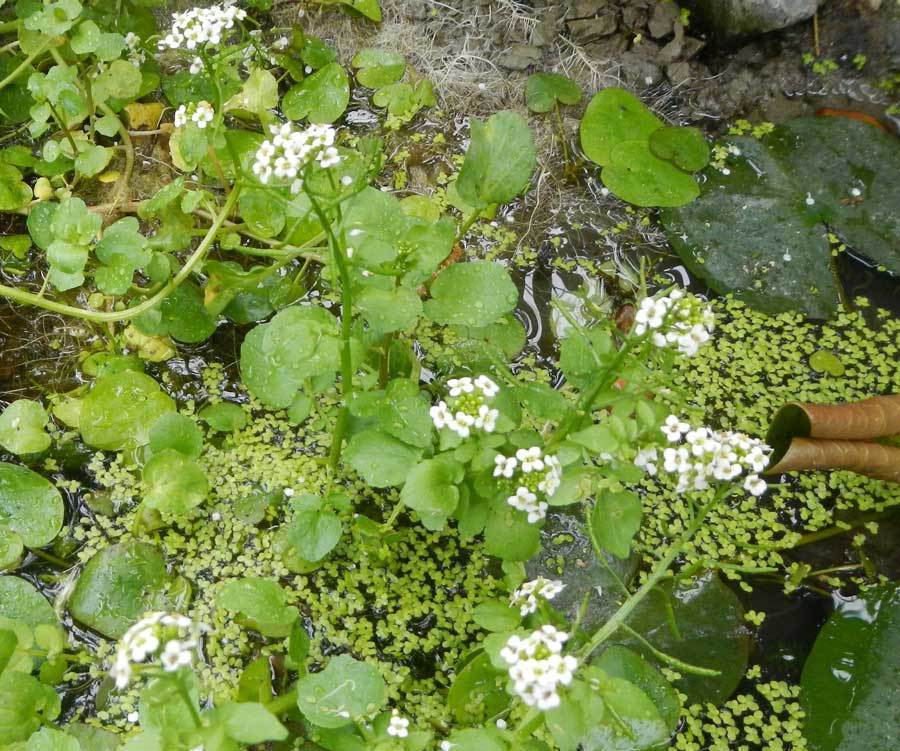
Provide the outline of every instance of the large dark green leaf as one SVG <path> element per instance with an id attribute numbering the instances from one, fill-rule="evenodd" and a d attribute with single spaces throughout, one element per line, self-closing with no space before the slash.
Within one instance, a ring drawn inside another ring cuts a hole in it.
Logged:
<path id="1" fill-rule="evenodd" d="M 900 585 L 892 584 L 862 594 L 860 599 L 846 603 L 833 614 L 822 629 L 804 666 L 801 682 L 801 700 L 806 716 L 804 732 L 812 751 L 871 751 L 896 748 L 900 724 Z"/>
<path id="2" fill-rule="evenodd" d="M 900 272 L 900 183 L 895 179 L 900 169 L 900 145 L 895 137 L 867 125 L 847 118 L 799 118 L 780 126 L 761 140 L 738 137 L 730 140 L 742 153 L 728 160 L 728 174 L 709 167 L 700 197 L 688 206 L 662 212 L 662 218 L 671 242 L 689 268 L 720 293 L 730 293 L 767 313 L 795 309 L 813 317 L 827 317 L 837 310 L 839 285 L 830 267 L 831 249 L 826 235 L 830 229 L 852 247 L 888 269 Z"/>
<path id="3" fill-rule="evenodd" d="M 77 580 L 69 602 L 69 609 L 73 616 L 83 624 L 111 638 L 120 638 L 128 628 L 148 611 L 166 609 L 169 603 L 166 594 L 170 579 L 163 556 L 157 548 L 147 543 L 132 541 L 106 547 L 88 561 Z"/>
<path id="4" fill-rule="evenodd" d="M 63 521 L 64 505 L 60 491 L 42 476 L 24 467 L 0 461 L 0 530 L 5 528 L 17 532 L 25 546 L 33 548 L 43 547 L 52 541 L 59 532 Z"/>
<path id="5" fill-rule="evenodd" d="M 685 674 L 675 685 L 687 694 L 691 702 L 710 702 L 718 704 L 732 694 L 742 678 L 747 666 L 749 647 L 749 635 L 744 622 L 744 611 L 736 595 L 712 572 L 675 588 L 668 585 L 653 590 L 637 607 L 628 622 L 629 626 L 644 637 L 657 649 L 695 666 L 720 671 L 720 675 L 714 677 Z M 621 641 L 654 663 L 654 656 L 638 640 L 622 637 Z"/>

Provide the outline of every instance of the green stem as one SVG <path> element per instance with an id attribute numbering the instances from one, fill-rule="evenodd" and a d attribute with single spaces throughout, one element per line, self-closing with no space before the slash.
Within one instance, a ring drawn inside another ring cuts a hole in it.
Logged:
<path id="1" fill-rule="evenodd" d="M 116 118 L 118 132 L 125 148 L 126 156 L 126 162 L 123 174 L 119 178 L 113 205 L 127 202 L 128 197 L 127 192 L 133 170 L 135 158 L 135 154 L 133 144 L 128 130 L 122 121 L 114 111 L 104 102 L 99 102 L 98 107 L 104 115 Z"/>
<path id="2" fill-rule="evenodd" d="M 68 568 L 70 564 L 65 560 L 47 552 L 39 549 L 31 549 L 30 552 L 40 558 L 61 568 Z"/>
<path id="3" fill-rule="evenodd" d="M 847 527 L 836 526 L 813 532 L 802 535 L 792 547 L 795 548 L 848 533 L 864 525 L 869 522 L 881 520 L 897 512 L 895 508 L 890 510 L 862 515 L 847 523 Z"/>
<path id="4" fill-rule="evenodd" d="M 296 687 L 292 687 L 287 693 L 275 697 L 266 704 L 266 708 L 275 715 L 279 715 L 297 706 L 297 700 L 298 696 Z"/>
<path id="5" fill-rule="evenodd" d="M 623 622 L 619 627 L 639 642 L 660 661 L 666 663 L 683 672 L 696 675 L 708 677 L 716 677 L 721 675 L 721 671 L 701 667 L 683 661 L 658 649 L 640 634 Z"/>
<path id="6" fill-rule="evenodd" d="M 681 553 L 686 545 L 700 528 L 708 513 L 724 496 L 731 489 L 726 486 L 724 491 L 717 492 L 714 498 L 702 508 L 695 518 L 679 539 L 674 542 L 659 561 L 640 588 L 625 601 L 619 609 L 594 635 L 579 651 L 578 655 L 583 660 L 587 659 L 597 648 L 620 628 L 637 606 L 655 587 L 668 571 L 669 567 Z"/>
<path id="7" fill-rule="evenodd" d="M 19 303 L 29 305 L 83 320 L 102 323 L 129 320 L 152 308 L 186 280 L 193 270 L 203 259 L 209 250 L 224 222 L 236 202 L 239 192 L 237 187 L 228 197 L 220 212 L 195 251 L 191 255 L 177 274 L 154 295 L 138 305 L 124 310 L 107 312 L 88 310 L 44 299 L 35 294 L 4 285 L 0 285 L 0 297 L 4 297 Z"/>
<path id="8" fill-rule="evenodd" d="M 45 40 L 37 49 L 31 53 L 11 72 L 0 82 L 0 90 L 2 90 L 11 83 L 15 81 L 20 75 L 28 69 L 33 61 L 42 54 L 56 42 L 56 37 Z"/>
<path id="9" fill-rule="evenodd" d="M 477 220 L 480 214 L 480 209 L 473 209 L 468 216 L 464 218 L 463 222 L 460 226 L 457 233 L 456 240 L 458 242 L 462 241 L 466 235 L 468 231 Z"/>
<path id="10" fill-rule="evenodd" d="M 17 18 L 6 22 L 0 23 L 0 34 L 5 34 L 17 30 L 20 22 Z"/>
<path id="11" fill-rule="evenodd" d="M 583 393 L 574 411 L 567 416 L 546 442 L 546 450 L 549 451 L 563 441 L 580 420 L 591 413 L 592 406 L 601 392 L 611 386 L 616 381 L 618 368 L 632 348 L 636 340 L 629 338 L 621 346 L 615 356 L 591 388 Z"/>
<path id="12" fill-rule="evenodd" d="M 196 727 L 202 727 L 203 721 L 198 709 L 194 702 L 184 678 L 182 674 L 176 677 L 179 692 L 184 702 L 188 708 Z"/>
<path id="13" fill-rule="evenodd" d="M 318 202 L 311 194 L 307 193 L 313 207 L 326 234 L 334 263 L 338 270 L 341 289 L 341 333 L 343 345 L 341 352 L 341 365 L 343 406 L 335 427 L 329 461 L 332 472 L 337 470 L 340 459 L 342 445 L 349 418 L 348 408 L 353 392 L 353 372 L 351 343 L 352 337 L 352 322 L 353 314 L 351 281 L 344 252 L 324 212 Z"/>

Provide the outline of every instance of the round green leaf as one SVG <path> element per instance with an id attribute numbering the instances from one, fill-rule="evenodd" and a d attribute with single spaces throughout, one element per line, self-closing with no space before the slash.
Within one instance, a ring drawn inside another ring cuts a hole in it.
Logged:
<path id="1" fill-rule="evenodd" d="M 198 458 L 202 452 L 203 444 L 203 436 L 202 432 L 194 420 L 187 416 L 172 412 L 164 414 L 153 425 L 149 434 L 149 446 L 154 455 L 170 448 L 192 459 Z"/>
<path id="2" fill-rule="evenodd" d="M 204 501 L 209 489 L 206 474 L 196 462 L 174 449 L 168 448 L 154 454 L 143 468 L 143 479 L 146 489 L 143 500 L 143 505 L 158 512 L 166 522 L 186 515 Z"/>
<path id="3" fill-rule="evenodd" d="M 647 694 L 634 684 L 617 677 L 606 676 L 598 681 L 598 692 L 603 701 L 606 710 L 599 722 L 590 729 L 581 746 L 584 751 L 640 751 L 660 747 L 670 739 L 670 733 L 656 706 Z"/>
<path id="4" fill-rule="evenodd" d="M 333 512 L 318 510 L 305 510 L 299 512 L 289 526 L 287 533 L 287 539 L 298 555 L 306 561 L 313 562 L 321 560 L 336 546 L 340 539 L 342 531 L 342 526 L 339 518 Z"/>
<path id="5" fill-rule="evenodd" d="M 248 417 L 246 412 L 240 405 L 227 402 L 222 402 L 202 408 L 198 416 L 207 423 L 211 429 L 217 432 L 233 432 L 241 429 L 246 425 Z"/>
<path id="6" fill-rule="evenodd" d="M 350 466 L 360 474 L 368 484 L 374 487 L 400 486 L 406 479 L 410 471 L 420 457 L 422 452 L 383 431 L 370 429 L 354 435 L 346 448 L 345 457 Z"/>
<path id="7" fill-rule="evenodd" d="M 456 751 L 508 751 L 508 747 L 497 731 L 491 729 L 477 728 L 470 728 L 457 731 L 451 734 L 448 740 L 450 747 Z"/>
<path id="8" fill-rule="evenodd" d="M 473 611 L 473 618 L 476 624 L 488 631 L 496 632 L 511 631 L 518 627 L 521 620 L 520 611 L 513 607 L 505 600 L 488 600 L 478 604 Z"/>
<path id="9" fill-rule="evenodd" d="M 401 54 L 387 50 L 375 48 L 365 48 L 358 51 L 351 62 L 352 67 L 357 69 L 356 77 L 360 84 L 371 89 L 379 89 L 399 81 L 402 77 L 406 68 L 406 61 Z"/>
<path id="10" fill-rule="evenodd" d="M 457 673 L 447 697 L 447 704 L 458 722 L 464 724 L 474 724 L 482 722 L 504 710 L 510 704 L 511 698 L 505 689 L 506 676 L 493 666 L 487 654 L 481 652 L 469 661 Z M 473 702 L 473 697 L 479 697 L 481 701 Z"/>
<path id="11" fill-rule="evenodd" d="M 485 549 L 489 554 L 507 561 L 525 561 L 532 557 L 540 548 L 540 525 L 529 523 L 526 514 L 511 507 L 504 502 L 492 504 L 485 526 Z"/>
<path id="12" fill-rule="evenodd" d="M 170 579 L 162 553 L 155 546 L 142 542 L 130 541 L 103 548 L 86 563 L 77 580 L 68 604 L 72 616 L 84 625 L 110 638 L 117 639 L 148 611 L 165 610 L 170 607 L 167 591 Z"/>
<path id="13" fill-rule="evenodd" d="M 43 407 L 37 402 L 29 400 L 17 400 L 8 406 L 0 416 L 0 445 L 12 453 L 19 455 L 37 453 L 44 451 L 50 446 L 51 440 L 45 429 L 49 419 L 47 414 Z"/>
<path id="14" fill-rule="evenodd" d="M 742 679 L 747 666 L 749 650 L 749 636 L 744 619 L 744 610 L 738 598 L 715 573 L 710 573 L 675 588 L 668 585 L 654 589 L 636 608 L 628 622 L 630 626 L 658 649 L 688 663 L 721 672 L 715 677 L 686 674 L 674 684 L 688 695 L 690 701 L 719 703 L 731 695 Z M 655 659 L 642 643 L 631 638 L 622 638 L 621 642 L 642 655 L 652 663 Z"/>
<path id="15" fill-rule="evenodd" d="M 519 293 L 507 270 L 499 264 L 488 261 L 474 261 L 451 265 L 438 276 L 431 288 L 431 299 L 425 302 L 425 311 L 429 318 L 437 323 L 473 326 L 487 326 L 515 308 Z"/>
<path id="16" fill-rule="evenodd" d="M 17 532 L 25 545 L 30 548 L 40 548 L 50 543 L 57 535 L 61 529 L 64 513 L 64 505 L 62 497 L 58 489 L 42 476 L 24 467 L 0 461 L 0 529 L 7 528 Z"/>
<path id="17" fill-rule="evenodd" d="M 348 78 L 344 68 L 337 63 L 329 63 L 290 89 L 285 95 L 282 101 L 282 109 L 285 116 L 292 120 L 301 120 L 305 118 L 311 123 L 332 123 L 344 113 L 349 102 L 350 91 Z"/>
<path id="18" fill-rule="evenodd" d="M 602 171 L 601 178 L 610 191 L 621 199 L 638 206 L 673 207 L 684 205 L 694 200 L 700 193 L 700 189 L 692 175 L 688 174 L 671 163 L 654 156 L 645 140 L 633 140 L 620 142 L 613 147 L 609 162 Z"/>
<path id="19" fill-rule="evenodd" d="M 415 325 L 423 309 L 421 299 L 416 291 L 403 287 L 397 287 L 387 290 L 366 286 L 355 301 L 364 318 L 376 332 L 383 333 L 408 329 Z"/>
<path id="20" fill-rule="evenodd" d="M 156 381 L 144 374 L 129 370 L 102 377 L 95 384 L 82 403 L 79 426 L 84 442 L 93 447 L 106 450 L 118 450 L 137 447 L 148 443 L 150 439 L 150 430 L 162 413 L 175 411 L 175 405 L 172 399 L 161 391 Z"/>
<path id="21" fill-rule="evenodd" d="M 593 97 L 586 110 L 580 126 L 580 137 L 582 149 L 587 157 L 601 166 L 610 164 L 614 148 L 621 143 L 633 140 L 642 141 L 645 145 L 651 133 L 665 125 L 641 101 L 627 91 L 617 88 L 609 88 L 601 91 Z"/>
<path id="22" fill-rule="evenodd" d="M 457 193 L 469 206 L 479 209 L 495 204 L 506 203 L 525 189 L 531 179 L 536 163 L 536 153 L 532 133 L 526 121 L 519 114 L 509 111 L 503 111 L 492 116 L 485 122 L 473 118 L 470 122 L 471 141 L 455 185 Z"/>
<path id="23" fill-rule="evenodd" d="M 24 543 L 20 535 L 16 532 L 7 528 L 0 528 L 0 571 L 7 569 L 15 568 L 21 560 L 25 549 Z"/>
<path id="24" fill-rule="evenodd" d="M 32 627 L 38 626 L 43 624 L 56 625 L 58 620 L 52 606 L 43 595 L 38 592 L 31 583 L 23 579 L 9 575 L 2 575 L 0 579 L 0 617 L 22 622 Z"/>
<path id="25" fill-rule="evenodd" d="M 626 559 L 630 554 L 632 540 L 640 527 L 643 511 L 641 499 L 634 493 L 626 491 L 617 493 L 605 492 L 597 498 L 590 519 L 593 535 L 603 549 L 621 559 Z"/>
<path id="26" fill-rule="evenodd" d="M 265 636 L 282 638 L 289 635 L 292 627 L 298 616 L 297 607 L 287 605 L 288 595 L 276 580 L 257 577 L 247 577 L 224 582 L 216 596 L 216 607 L 238 614 L 247 626 L 256 630 Z"/>
<path id="27" fill-rule="evenodd" d="M 529 109 L 535 112 L 543 113 L 553 110 L 557 102 L 567 105 L 574 105 L 581 101 L 582 91 L 576 82 L 564 75 L 553 73 L 540 72 L 530 75 L 526 83 L 526 102 Z"/>
<path id="28" fill-rule="evenodd" d="M 43 727 L 35 733 L 31 735 L 25 747 L 24 751 L 82 751 L 81 746 L 78 740 L 64 732 L 48 727 Z"/>
<path id="29" fill-rule="evenodd" d="M 31 189 L 21 178 L 21 173 L 12 165 L 0 163 L 0 211 L 16 211 L 29 203 L 33 197 Z"/>
<path id="30" fill-rule="evenodd" d="M 709 160 L 710 150 L 705 138 L 699 129 L 688 127 L 662 127 L 651 133 L 649 139 L 650 148 L 654 155 L 664 160 L 673 162 L 677 167 L 689 172 L 695 172 L 704 168 Z"/>
<path id="31" fill-rule="evenodd" d="M 315 725 L 325 728 L 339 728 L 370 716 L 382 708 L 387 698 L 383 678 L 377 669 L 371 665 L 356 660 L 348 655 L 341 655 L 330 660 L 325 669 L 318 673 L 307 675 L 297 682 L 297 705 L 306 718 Z"/>
<path id="32" fill-rule="evenodd" d="M 401 499 L 406 506 L 418 512 L 425 527 L 431 530 L 441 530 L 456 508 L 460 493 L 458 485 L 464 478 L 464 468 L 456 462 L 444 459 L 431 459 L 419 463 L 410 471 L 406 482 L 401 492 Z"/>

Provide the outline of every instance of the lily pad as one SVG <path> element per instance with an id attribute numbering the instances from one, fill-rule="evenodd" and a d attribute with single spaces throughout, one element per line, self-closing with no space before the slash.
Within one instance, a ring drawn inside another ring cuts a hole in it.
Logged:
<path id="1" fill-rule="evenodd" d="M 49 544 L 57 535 L 61 529 L 64 513 L 64 506 L 61 494 L 57 488 L 42 476 L 22 466 L 0 462 L 0 528 L 7 528 L 17 533 L 26 547 L 39 548 Z"/>
<path id="2" fill-rule="evenodd" d="M 610 164 L 613 148 L 624 141 L 637 140 L 647 141 L 651 133 L 662 127 L 664 123 L 658 118 L 636 97 L 623 89 L 609 88 L 601 91 L 593 97 L 586 110 L 580 126 L 580 137 L 582 148 L 588 158 L 602 166 Z"/>
<path id="3" fill-rule="evenodd" d="M 609 163 L 602 170 L 601 179 L 611 192 L 621 199 L 638 206 L 655 207 L 666 207 L 681 206 L 694 200 L 701 192 L 694 177 L 674 164 L 655 155 L 646 140 L 630 140 L 615 145 L 611 150 Z"/>
<path id="4" fill-rule="evenodd" d="M 858 600 L 845 603 L 831 616 L 822 629 L 805 664 L 801 680 L 801 702 L 805 713 L 804 734 L 812 751 L 862 751 L 895 748 L 900 718 L 900 585 L 891 584 L 863 593 Z"/>
<path id="5" fill-rule="evenodd" d="M 50 446 L 51 440 L 45 429 L 49 419 L 45 409 L 37 402 L 25 399 L 15 401 L 6 408 L 0 416 L 0 444 L 9 451 L 18 455 L 37 453 L 44 451 Z"/>
<path id="6" fill-rule="evenodd" d="M 657 649 L 695 666 L 720 671 L 717 677 L 701 676 L 685 673 L 674 685 L 688 695 L 690 702 L 709 702 L 719 704 L 731 695 L 742 679 L 747 666 L 749 650 L 749 635 L 744 622 L 744 611 L 736 595 L 712 572 L 678 587 L 662 586 L 652 591 L 637 607 L 628 622 L 629 626 L 640 634 Z M 654 657 L 639 640 L 623 637 L 620 641 L 653 663 Z"/>
<path id="7" fill-rule="evenodd" d="M 103 548 L 87 562 L 77 580 L 69 602 L 69 610 L 76 620 L 108 637 L 117 639 L 148 611 L 168 609 L 170 603 L 167 594 L 170 579 L 162 553 L 153 545 L 135 541 L 130 541 Z"/>
<path id="8" fill-rule="evenodd" d="M 687 206 L 662 212 L 661 217 L 672 244 L 690 270 L 720 293 L 729 293 L 766 313 L 796 310 L 815 318 L 826 318 L 838 311 L 839 283 L 831 267 L 831 249 L 827 233 L 833 232 L 846 244 L 889 270 L 900 272 L 900 183 L 895 179 L 900 169 L 900 144 L 895 137 L 849 118 L 798 118 L 780 126 L 761 140 L 737 137 L 729 141 L 741 154 L 730 158 L 724 170 L 708 167 L 699 198 Z"/>

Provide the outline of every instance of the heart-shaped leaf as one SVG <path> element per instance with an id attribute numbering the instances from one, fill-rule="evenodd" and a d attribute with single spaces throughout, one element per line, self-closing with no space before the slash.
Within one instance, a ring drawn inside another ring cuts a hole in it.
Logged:
<path id="1" fill-rule="evenodd" d="M 58 534 L 62 525 L 64 510 L 62 497 L 58 489 L 42 476 L 24 467 L 0 461 L 0 529 L 6 527 L 17 533 L 26 547 L 39 548 L 49 544 Z"/>

